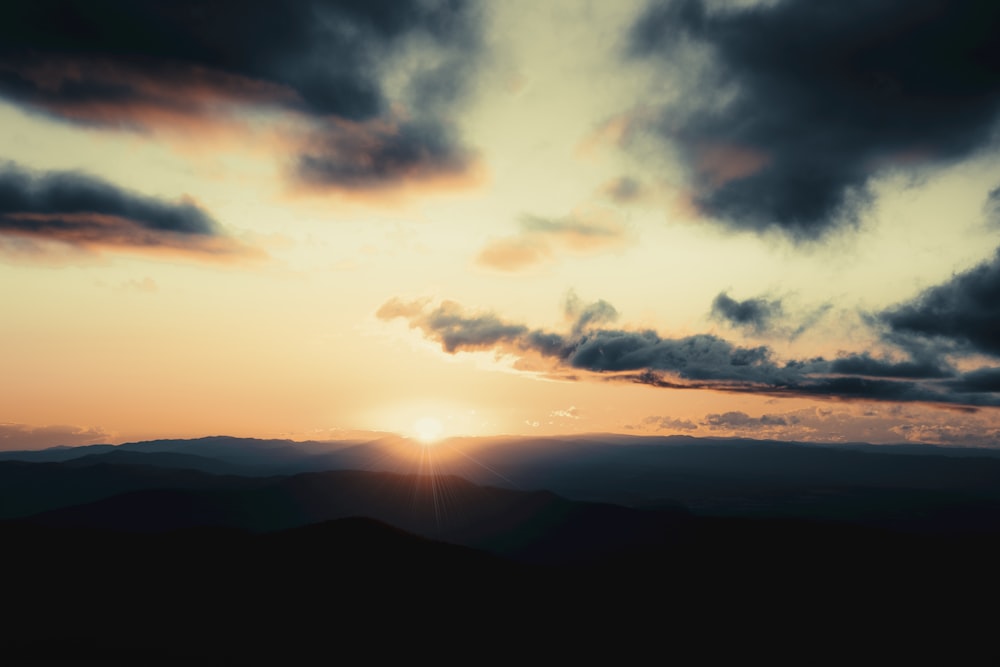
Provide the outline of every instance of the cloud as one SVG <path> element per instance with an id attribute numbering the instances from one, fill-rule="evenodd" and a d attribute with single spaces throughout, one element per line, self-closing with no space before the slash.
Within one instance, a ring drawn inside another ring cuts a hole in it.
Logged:
<path id="1" fill-rule="evenodd" d="M 613 201 L 619 204 L 627 204 L 632 203 L 642 198 L 646 193 L 646 189 L 644 185 L 636 179 L 631 177 L 624 176 L 612 180 L 605 184 L 602 188 L 603 193 Z"/>
<path id="2" fill-rule="evenodd" d="M 752 417 L 741 411 L 731 411 L 721 414 L 708 414 L 701 423 L 708 428 L 716 429 L 750 431 L 761 430 L 772 430 L 778 427 L 785 427 L 791 424 L 797 424 L 799 420 L 797 416 L 793 415 L 786 416 L 765 414 L 760 417 Z"/>
<path id="3" fill-rule="evenodd" d="M 830 367 L 830 372 L 838 374 L 873 377 L 922 379 L 926 378 L 941 378 L 950 377 L 955 374 L 955 370 L 939 359 L 908 360 L 900 361 L 884 358 L 874 358 L 868 352 L 840 357 L 833 361 Z"/>
<path id="4" fill-rule="evenodd" d="M 773 300 L 769 301 L 763 298 L 753 298 L 742 301 L 737 301 L 729 296 L 726 292 L 719 292 L 712 304 L 712 314 L 713 318 L 756 333 L 764 332 L 770 328 L 773 320 L 782 315 L 782 304 L 780 300 Z"/>
<path id="5" fill-rule="evenodd" d="M 692 431 L 700 426 L 717 436 L 730 437 L 767 438 L 822 443 L 897 443 L 901 441 L 947 445 L 996 447 L 1000 433 L 1000 411 L 980 411 L 974 415 L 913 404 L 903 405 L 851 405 L 842 403 L 836 407 L 816 406 L 779 413 L 772 413 L 755 416 L 739 411 L 706 414 L 701 419 L 685 420 L 654 416 L 647 417 L 637 424 L 625 425 L 626 429 L 654 433 L 660 431 Z"/>
<path id="6" fill-rule="evenodd" d="M 52 242 L 81 247 L 107 247 L 161 249 L 197 253 L 228 254 L 245 251 L 238 244 L 224 235 L 219 225 L 201 207 L 189 200 L 170 202 L 124 190 L 110 183 L 78 172 L 68 171 L 33 172 L 9 162 L 0 164 L 0 239 L 13 237 L 31 241 Z"/>
<path id="7" fill-rule="evenodd" d="M 622 244 L 627 234 L 625 225 L 615 212 L 600 207 L 584 207 L 563 218 L 548 218 L 530 215 L 522 216 L 518 235 L 493 240 L 486 245 L 476 258 L 478 264 L 502 271 L 517 271 L 539 263 L 552 257 L 559 250 L 585 254 Z"/>
<path id="8" fill-rule="evenodd" d="M 491 312 L 470 312 L 451 300 L 435 305 L 429 300 L 404 301 L 391 298 L 375 314 L 384 321 L 400 318 L 451 354 L 463 351 L 490 350 L 522 360 L 533 357 L 548 361 L 566 376 L 581 371 L 606 378 L 666 388 L 707 389 L 730 392 L 744 392 L 782 397 L 805 396 L 858 400 L 937 403 L 964 406 L 1000 406 L 1000 393 L 968 383 L 979 378 L 967 373 L 963 383 L 948 366 L 922 365 L 918 358 L 897 362 L 863 353 L 844 355 L 833 361 L 822 358 L 780 360 L 768 346 L 743 347 L 711 334 L 697 334 L 675 338 L 664 338 L 654 331 L 602 328 L 618 314 L 606 301 L 582 306 L 572 293 L 567 302 L 566 314 L 574 317 L 568 333 L 558 333 L 507 322 Z"/>
<path id="9" fill-rule="evenodd" d="M 401 0 L 394 2 L 358 2 L 351 0 L 264 0 L 257 2 L 173 2 L 161 0 L 139 4 L 118 0 L 85 5 L 71 0 L 41 0 L 11 8 L 0 28 L 0 97 L 63 120 L 106 128 L 146 131 L 175 125 L 194 132 L 210 123 L 231 123 L 240 116 L 267 113 L 292 114 L 309 127 L 302 138 L 288 137 L 298 155 L 294 175 L 310 186 L 356 190 L 454 173 L 468 168 L 472 158 L 455 130 L 454 114 L 483 52 L 480 4 L 458 0 Z"/>
<path id="10" fill-rule="evenodd" d="M 1000 255 L 999 249 L 993 258 L 967 271 L 958 274 L 942 284 L 929 288 L 913 299 L 879 313 L 877 319 L 888 328 L 890 337 L 907 344 L 921 343 L 935 345 L 946 350 L 957 349 L 996 356 L 1000 355 Z"/>
<path id="11" fill-rule="evenodd" d="M 910 404 L 904 408 L 900 406 L 834 409 L 812 407 L 778 414 L 765 414 L 755 418 L 740 411 L 706 415 L 700 422 L 706 427 L 721 434 L 735 436 L 777 438 L 815 442 L 853 442 L 896 443 L 901 440 L 942 445 L 996 446 L 1000 427 L 1000 415 L 995 411 L 958 415 L 952 411 L 935 410 Z"/>
<path id="12" fill-rule="evenodd" d="M 939 0 L 849 0 L 832 5 L 810 0 L 787 0 L 766 5 L 715 7 L 705 0 L 652 1 L 633 25 L 628 38 L 629 58 L 652 63 L 687 87 L 648 127 L 675 147 L 690 174 L 695 205 L 704 213 L 736 229 L 780 231 L 799 241 L 817 239 L 837 228 L 855 226 L 872 199 L 871 180 L 887 170 L 941 165 L 965 158 L 991 145 L 1000 111 L 1000 49 L 996 47 L 995 28 L 1000 20 L 1000 5 L 989 0 L 946 2 Z"/>
<path id="13" fill-rule="evenodd" d="M 600 300 L 588 304 L 583 302 L 574 291 L 570 291 L 567 295 L 564 305 L 564 314 L 567 320 L 572 321 L 572 330 L 574 334 L 578 334 L 594 325 L 610 323 L 618 319 L 619 315 L 617 310 L 608 301 Z"/>
<path id="14" fill-rule="evenodd" d="M 56 425 L 41 427 L 34 427 L 22 424 L 8 423 L 0 423 L 0 451 L 33 450 L 57 446 L 75 446 L 108 442 L 110 435 L 101 428 L 89 428 L 61 425 Z"/>
<path id="15" fill-rule="evenodd" d="M 964 373 L 956 380 L 948 384 L 956 391 L 994 393 L 1000 392 L 1000 367 L 985 367 Z"/>
<path id="16" fill-rule="evenodd" d="M 333 120 L 325 123 L 313 142 L 304 148 L 298 160 L 296 174 L 304 186 L 316 189 L 332 186 L 346 190 L 372 190 L 417 181 L 463 178 L 473 168 L 474 158 L 447 129 L 434 122 L 371 122 L 362 124 Z"/>
<path id="17" fill-rule="evenodd" d="M 987 221 L 991 224 L 1000 226 L 1000 185 L 989 192 L 983 208 Z"/>
<path id="18" fill-rule="evenodd" d="M 766 335 L 771 338 L 784 337 L 790 340 L 795 340 L 825 316 L 832 309 L 832 304 L 823 304 L 806 313 L 797 313 L 796 322 L 790 322 L 786 316 L 784 304 L 781 299 L 769 299 L 762 297 L 755 297 L 740 301 L 729 296 L 728 292 L 723 291 L 719 293 L 713 301 L 710 313 L 711 318 L 724 323 L 731 327 L 740 329 L 746 334 L 757 336 Z"/>
<path id="19" fill-rule="evenodd" d="M 417 328 L 428 334 L 432 334 L 441 343 L 444 350 L 452 354 L 460 350 L 479 349 L 486 349 L 501 343 L 508 343 L 517 341 L 530 333 L 526 326 L 506 324 L 492 314 L 468 314 L 455 302 L 445 301 L 430 311 L 425 310 L 426 301 L 405 302 L 398 299 L 392 299 L 384 304 L 375 314 L 379 319 L 386 320 L 397 318 L 407 319 L 411 328 Z"/>
<path id="20" fill-rule="evenodd" d="M 681 431 L 692 431 L 698 429 L 698 424 L 690 420 L 679 419 L 666 416 L 651 416 L 643 419 L 643 425 L 647 427 L 652 427 L 656 430 Z"/>
<path id="21" fill-rule="evenodd" d="M 521 270 L 540 263 L 552 256 L 553 252 L 551 247 L 546 243 L 534 238 L 525 238 L 513 237 L 498 239 L 490 242 L 481 250 L 476 259 L 477 264 L 500 270 L 512 272 Z"/>
<path id="22" fill-rule="evenodd" d="M 567 409 L 563 410 L 561 409 L 550 412 L 550 416 L 577 420 L 581 418 L 579 409 L 574 406 L 571 406 Z"/>

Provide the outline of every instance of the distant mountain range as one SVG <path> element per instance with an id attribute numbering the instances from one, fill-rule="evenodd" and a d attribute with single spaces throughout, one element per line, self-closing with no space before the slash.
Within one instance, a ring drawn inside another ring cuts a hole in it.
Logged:
<path id="1" fill-rule="evenodd" d="M 818 445 L 769 441 L 594 435 L 577 438 L 457 438 L 427 448 L 399 436 L 383 436 L 370 441 L 307 442 L 216 437 L 0 453 L 0 461 L 60 462 L 73 467 L 125 464 L 244 477 L 258 477 L 341 470 L 363 470 L 415 475 L 456 476 L 480 485 L 519 490 L 547 490 L 571 499 L 646 508 L 683 509 L 704 516 L 784 517 L 844 521 L 887 528 L 932 532 L 1000 531 L 1000 453 L 994 450 L 913 445 Z M 119 484 L 110 480 L 94 483 L 98 489 L 138 490 L 127 478 Z M 20 496 L 0 505 L 0 517 L 12 515 L 4 506 L 28 501 Z M 36 509 L 54 509 L 56 505 L 41 503 Z M 97 500 L 99 496 L 79 496 L 83 500 Z"/>
<path id="2" fill-rule="evenodd" d="M 5 656 L 18 664 L 99 658 L 106 664 L 286 664 L 342 654 L 387 659 L 448 656 L 455 660 L 641 661 L 651 655 L 734 661 L 749 651 L 800 663 L 809 654 L 846 662 L 1000 657 L 993 638 L 993 602 L 1000 591 L 1000 459 L 990 453 L 922 448 L 827 447 L 775 442 L 589 436 L 577 439 L 455 439 L 425 449 L 397 436 L 332 444 L 219 437 L 4 453 L 0 466 L 0 540 L 3 545 Z"/>

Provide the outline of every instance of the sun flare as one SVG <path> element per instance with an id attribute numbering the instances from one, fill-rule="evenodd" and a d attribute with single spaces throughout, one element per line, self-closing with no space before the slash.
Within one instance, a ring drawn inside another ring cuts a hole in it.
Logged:
<path id="1" fill-rule="evenodd" d="M 431 444 L 439 440 L 443 433 L 443 425 L 439 420 L 434 418 L 425 416 L 418 419 L 413 426 L 413 434 L 418 441 L 426 445 Z"/>

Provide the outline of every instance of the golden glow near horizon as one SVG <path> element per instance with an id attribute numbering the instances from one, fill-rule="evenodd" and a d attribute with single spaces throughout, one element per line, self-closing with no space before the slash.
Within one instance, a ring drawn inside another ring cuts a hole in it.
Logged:
<path id="1" fill-rule="evenodd" d="M 413 424 L 413 433 L 417 440 L 424 445 L 431 445 L 437 442 L 442 436 L 444 432 L 444 428 L 442 424 L 439 420 L 432 417 L 422 417 Z"/>
<path id="2" fill-rule="evenodd" d="M 994 409 L 962 414 L 918 403 L 869 403 L 699 389 L 666 389 L 561 367 L 556 374 L 514 344 L 468 346 L 452 354 L 409 322 L 375 317 L 389 299 L 451 301 L 512 326 L 567 335 L 574 326 L 563 307 L 572 293 L 584 304 L 604 299 L 620 314 L 608 327 L 675 338 L 705 334 L 748 347 L 767 345 L 777 362 L 849 353 L 896 354 L 864 319 L 993 256 L 997 227 L 984 219 L 983 200 L 997 184 L 997 157 L 987 152 L 910 175 L 888 169 L 870 184 L 876 203 L 857 225 L 800 246 L 780 235 L 733 231 L 700 216 L 689 202 L 690 174 L 680 166 L 681 155 L 635 123 L 685 94 L 680 81 L 666 80 L 655 66 L 623 58 L 623 39 L 645 3 L 492 2 L 484 28 L 491 55 L 478 65 L 465 99 L 447 119 L 468 146 L 476 166 L 467 175 L 407 180 L 402 186 L 321 193 L 289 182 L 293 153 L 319 121 L 279 107 L 133 132 L 67 122 L 0 97 L 0 159 L 37 171 L 77 171 L 146 197 L 194 203 L 210 213 L 246 254 L 151 250 L 143 245 L 46 243 L 0 234 L 0 447 L 6 432 L 26 442 L 107 442 L 214 434 L 307 439 L 357 429 L 397 432 L 426 445 L 453 435 L 550 435 L 599 432 L 782 437 L 811 440 L 962 441 L 964 433 L 988 443 L 1000 430 Z M 726 325 L 711 316 L 711 303 L 719 293 L 780 300 L 787 323 L 770 335 Z M 764 157 L 723 147 L 705 150 L 711 161 L 737 154 L 742 170 L 761 168 Z M 628 202 L 607 194 L 626 176 L 643 186 Z M 717 178 L 743 174 L 715 165 Z M 361 143 L 378 141 L 378 126 Z M 629 132 L 640 148 L 627 151 Z"/>

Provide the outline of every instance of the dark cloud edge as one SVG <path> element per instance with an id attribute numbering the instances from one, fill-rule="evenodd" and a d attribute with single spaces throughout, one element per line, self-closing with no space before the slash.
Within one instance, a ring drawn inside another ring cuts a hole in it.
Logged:
<path id="1" fill-rule="evenodd" d="M 491 313 L 471 313 L 455 302 L 444 301 L 435 306 L 427 299 L 408 302 L 395 298 L 384 303 L 375 314 L 380 320 L 402 319 L 451 355 L 461 351 L 492 350 L 526 357 L 532 355 L 554 361 L 559 372 L 583 372 L 583 377 L 639 383 L 661 388 L 698 389 L 783 397 L 933 404 L 966 410 L 1000 406 L 1000 369 L 985 367 L 960 374 L 949 366 L 922 364 L 917 360 L 898 361 L 874 357 L 864 352 L 828 359 L 820 357 L 780 362 L 768 346 L 740 347 L 709 333 L 678 338 L 662 338 L 655 331 L 600 328 L 618 315 L 607 302 L 567 307 L 567 315 L 577 317 L 566 335 L 505 321 Z M 853 374 L 852 369 L 863 369 L 866 374 Z"/>
<path id="2" fill-rule="evenodd" d="M 291 164 L 287 174 L 299 192 L 362 194 L 415 184 L 465 186 L 474 182 L 479 159 L 455 129 L 454 115 L 485 55 L 486 5 L 478 0 L 451 0 L 437 4 L 410 0 L 360 3 L 349 0 L 264 0 L 252 3 L 194 3 L 148 2 L 139 7 L 124 0 L 114 0 L 87 8 L 71 0 L 41 0 L 16 6 L 0 27 L 0 97 L 25 108 L 59 120 L 105 129 L 141 131 L 188 119 L 209 122 L 230 118 L 243 108 L 297 113 L 312 124 L 305 137 L 290 132 Z M 380 72 L 385 57 L 398 56 L 418 40 L 438 51 L 439 61 L 416 72 L 406 84 L 407 113 L 401 114 L 390 104 Z"/>
<path id="3" fill-rule="evenodd" d="M 735 327 L 741 328 L 754 333 L 762 333 L 770 329 L 776 319 L 780 318 L 783 313 L 783 305 L 782 300 L 778 299 L 769 300 L 763 297 L 750 298 L 740 301 L 729 296 L 728 291 L 721 291 L 712 302 L 711 311 L 712 318 Z"/>
<path id="4" fill-rule="evenodd" d="M 799 0 L 714 11 L 706 0 L 649 0 L 629 29 L 623 53 L 624 62 L 641 62 L 675 72 L 677 62 L 688 64 L 684 102 L 644 116 L 643 126 L 678 151 L 692 178 L 692 201 L 703 214 L 734 230 L 781 234 L 798 243 L 818 242 L 835 232 L 857 228 L 873 202 L 872 181 L 886 170 L 945 166 L 996 146 L 996 129 L 1000 114 L 1000 48 L 994 34 L 1000 23 L 1000 5 L 989 0 L 942 2 L 935 0 L 846 0 L 833 4 Z M 710 64 L 700 71 L 678 53 L 694 44 L 710 55 Z M 725 105 L 715 96 L 718 91 L 737 91 Z"/>
<path id="5" fill-rule="evenodd" d="M 190 199 L 169 201 L 140 194 L 79 171 L 41 171 L 27 169 L 13 162 L 0 162 L 0 238 L 19 239 L 56 243 L 83 248 L 166 250 L 204 256 L 228 256 L 253 254 L 253 250 L 232 238 L 206 210 Z"/>

